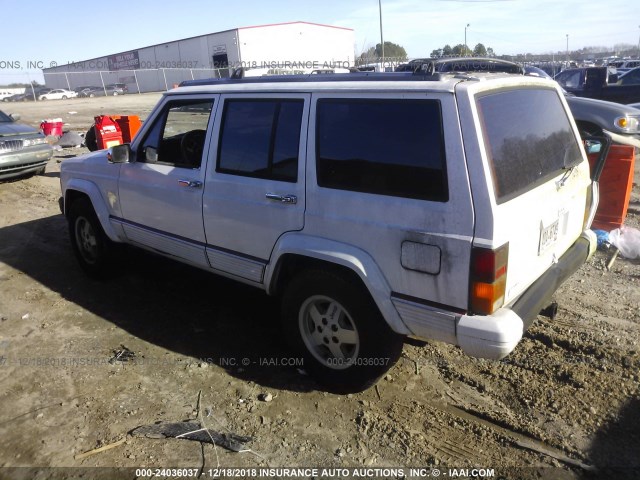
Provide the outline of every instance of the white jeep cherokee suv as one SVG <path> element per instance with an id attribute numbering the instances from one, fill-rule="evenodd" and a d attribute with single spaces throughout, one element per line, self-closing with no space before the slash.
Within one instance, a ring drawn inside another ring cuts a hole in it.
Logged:
<path id="1" fill-rule="evenodd" d="M 560 284 L 587 260 L 597 243 L 588 226 L 598 198 L 579 134 L 556 82 L 530 77 L 490 74 L 407 74 L 357 74 L 194 81 L 165 93 L 132 143 L 65 161 L 61 169 L 62 205 L 76 256 L 86 273 L 101 277 L 113 267 L 114 243 L 128 243 L 265 290 L 267 294 L 282 296 L 282 325 L 294 351 L 304 357 L 306 369 L 328 389 L 355 391 L 369 387 L 398 360 L 406 336 L 454 343 L 473 356 L 498 360 L 511 352 Z"/>

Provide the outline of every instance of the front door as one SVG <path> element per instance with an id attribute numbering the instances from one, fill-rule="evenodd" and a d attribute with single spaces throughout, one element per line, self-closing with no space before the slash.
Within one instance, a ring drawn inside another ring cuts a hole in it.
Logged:
<path id="1" fill-rule="evenodd" d="M 133 147 L 135 151 L 135 162 L 122 165 L 119 181 L 119 196 L 123 217 L 120 221 L 128 238 L 132 242 L 167 255 L 178 257 L 199 266 L 208 266 L 205 254 L 205 239 L 202 218 L 202 196 L 204 188 L 206 162 L 202 154 L 208 147 L 207 134 L 217 95 L 166 100 L 139 141 Z"/>

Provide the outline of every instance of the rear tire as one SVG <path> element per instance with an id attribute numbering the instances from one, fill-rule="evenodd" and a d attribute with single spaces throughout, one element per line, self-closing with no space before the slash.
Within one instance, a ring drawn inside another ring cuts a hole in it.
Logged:
<path id="1" fill-rule="evenodd" d="M 385 321 L 364 286 L 357 284 L 334 272 L 322 270 L 308 270 L 295 277 L 286 288 L 282 301 L 283 327 L 288 341 L 295 353 L 304 358 L 304 368 L 323 386 L 337 393 L 347 393 L 363 391 L 371 386 L 396 363 L 402 352 L 404 337 L 392 331 Z"/>
<path id="2" fill-rule="evenodd" d="M 74 253 L 82 269 L 91 277 L 101 279 L 108 278 L 114 273 L 115 253 L 116 245 L 108 238 L 103 229 L 89 199 L 83 196 L 74 200 L 69 209 L 68 218 L 69 233 Z"/>

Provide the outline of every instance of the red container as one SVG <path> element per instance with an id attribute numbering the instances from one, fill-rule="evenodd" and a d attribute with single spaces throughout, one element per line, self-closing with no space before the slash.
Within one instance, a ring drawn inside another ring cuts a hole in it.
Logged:
<path id="1" fill-rule="evenodd" d="M 116 121 L 120 128 L 122 133 L 122 138 L 124 143 L 131 143 L 136 134 L 141 126 L 141 122 L 138 115 L 130 115 L 126 116 L 122 115 L 111 116 L 112 119 Z"/>
<path id="2" fill-rule="evenodd" d="M 612 145 L 609 150 L 599 182 L 599 190 L 600 198 L 598 208 L 593 223 L 593 228 L 610 231 L 621 226 L 625 220 L 629 203 L 633 183 L 635 155 L 635 147 L 626 145 Z M 589 154 L 589 161 L 592 169 L 599 154 Z"/>
<path id="3" fill-rule="evenodd" d="M 40 124 L 40 128 L 45 136 L 58 136 L 58 137 L 62 136 L 63 132 L 62 133 L 63 122 L 59 121 L 45 120 Z"/>
<path id="4" fill-rule="evenodd" d="M 104 115 L 95 117 L 95 130 L 97 147 L 100 150 L 112 147 L 123 143 L 122 133 L 118 124 L 111 117 Z"/>

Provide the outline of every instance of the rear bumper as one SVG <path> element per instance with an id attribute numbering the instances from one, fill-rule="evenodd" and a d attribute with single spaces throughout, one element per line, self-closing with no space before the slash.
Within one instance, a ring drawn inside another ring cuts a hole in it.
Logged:
<path id="1" fill-rule="evenodd" d="M 456 324 L 456 342 L 469 356 L 498 360 L 509 354 L 521 340 L 523 334 L 535 320 L 540 311 L 550 303 L 552 296 L 562 283 L 578 270 L 595 251 L 597 244 L 596 235 L 588 229 L 567 251 L 564 255 L 529 287 L 515 302 L 491 315 L 485 316 L 472 316 L 464 315 L 460 317 Z"/>

